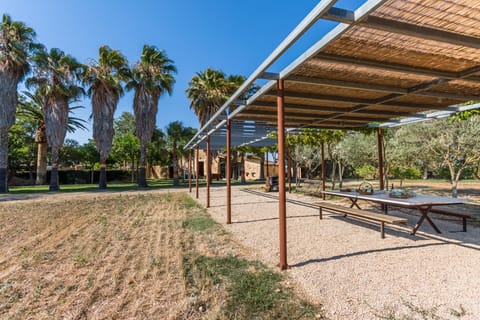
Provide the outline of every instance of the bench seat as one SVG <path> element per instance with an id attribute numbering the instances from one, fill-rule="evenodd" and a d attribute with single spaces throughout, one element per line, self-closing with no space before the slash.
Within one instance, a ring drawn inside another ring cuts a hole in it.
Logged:
<path id="1" fill-rule="evenodd" d="M 322 220 L 322 213 L 323 209 L 335 212 L 344 214 L 345 217 L 349 215 L 358 217 L 364 219 L 371 220 L 376 222 L 380 222 L 381 226 L 381 238 L 385 238 L 384 225 L 386 223 L 406 223 L 407 219 L 368 211 L 357 209 L 329 203 L 325 202 L 319 202 L 314 204 L 319 207 L 319 216 Z"/>
<path id="2" fill-rule="evenodd" d="M 467 231 L 467 218 L 472 219 L 473 218 L 475 214 L 471 212 L 468 212 L 458 208 L 452 207 L 432 207 L 430 211 L 430 212 L 440 214 L 454 216 L 462 218 L 462 223 L 463 227 L 462 231 L 465 232 Z"/>

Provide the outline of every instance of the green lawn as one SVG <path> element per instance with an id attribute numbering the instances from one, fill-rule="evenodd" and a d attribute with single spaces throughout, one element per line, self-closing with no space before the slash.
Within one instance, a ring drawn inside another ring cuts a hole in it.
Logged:
<path id="1" fill-rule="evenodd" d="M 49 185 L 33 185 L 31 186 L 10 186 L 8 194 L 12 195 L 18 194 L 22 194 L 45 193 L 49 192 Z M 67 184 L 63 185 L 60 185 L 60 192 L 90 192 L 99 191 L 98 184 Z M 173 179 L 148 179 L 148 189 L 173 188 Z M 137 183 L 109 183 L 107 186 L 107 190 L 112 191 L 120 191 L 137 190 L 138 188 Z M 188 179 L 182 182 L 180 179 L 180 186 L 177 188 L 188 188 Z M 219 185 L 225 185 L 225 181 L 214 181 L 212 181 L 212 186 Z M 248 184 L 263 184 L 265 181 L 248 181 Z M 200 179 L 200 186 L 205 186 L 205 179 Z M 240 180 L 232 180 L 232 184 L 240 184 Z M 193 179 L 192 183 L 192 187 L 195 187 L 195 182 Z M 7 194 L 0 194 L 0 197 L 7 195 Z"/>

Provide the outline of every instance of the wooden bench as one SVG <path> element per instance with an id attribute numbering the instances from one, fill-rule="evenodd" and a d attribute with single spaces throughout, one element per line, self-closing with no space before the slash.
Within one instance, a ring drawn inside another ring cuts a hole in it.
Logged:
<path id="1" fill-rule="evenodd" d="M 462 221 L 463 227 L 462 231 L 465 232 L 467 231 L 467 218 L 471 219 L 473 218 L 475 214 L 474 213 L 465 211 L 459 208 L 451 207 L 432 207 L 430 211 L 430 212 L 440 214 L 454 216 L 462 218 Z"/>
<path id="2" fill-rule="evenodd" d="M 396 217 L 372 212 L 343 206 L 333 204 L 324 202 L 314 204 L 319 207 L 319 218 L 322 219 L 323 217 L 322 213 L 323 209 L 334 212 L 341 213 L 345 216 L 349 215 L 358 217 L 363 219 L 370 220 L 377 222 L 380 222 L 381 226 L 380 233 L 381 231 L 381 239 L 385 238 L 385 234 L 384 227 L 385 223 L 406 223 L 408 219 L 404 218 Z"/>

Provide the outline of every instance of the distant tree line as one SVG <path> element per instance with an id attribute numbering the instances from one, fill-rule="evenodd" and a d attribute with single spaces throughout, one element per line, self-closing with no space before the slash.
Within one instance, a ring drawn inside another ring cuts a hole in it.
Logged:
<path id="1" fill-rule="evenodd" d="M 47 156 L 51 167 L 50 182 L 50 191 L 59 191 L 58 172 L 67 131 L 85 127 L 83 120 L 72 117 L 71 112 L 78 106 L 71 106 L 86 94 L 92 99 L 93 143 L 97 152 L 100 174 L 99 189 L 106 189 L 106 168 L 115 136 L 114 115 L 119 99 L 123 95 L 124 89 L 133 91 L 134 130 L 128 138 L 116 138 L 123 147 L 114 146 L 119 150 L 131 147 L 138 143 L 139 155 L 137 161 L 139 166 L 138 183 L 139 187 L 147 187 L 146 166 L 148 158 L 147 151 L 150 141 L 154 135 L 161 136 L 156 130 L 156 118 L 159 100 L 162 95 L 172 93 L 175 80 L 176 67 L 163 50 L 150 45 L 144 45 L 140 58 L 132 67 L 120 51 L 104 46 L 100 46 L 98 60 L 92 60 L 85 64 L 80 63 L 72 56 L 57 48 L 48 49 L 35 40 L 36 35 L 33 29 L 20 22 L 12 20 L 9 15 L 3 14 L 0 26 L 0 193 L 8 192 L 8 177 L 20 168 L 31 168 L 35 162 L 37 184 L 44 184 L 46 178 Z M 175 123 L 169 138 L 173 139 L 173 147 L 178 148 L 175 135 L 190 134 L 193 130 L 183 128 L 182 123 Z M 29 92 L 18 93 L 18 85 L 23 82 Z M 68 141 L 67 149 L 72 147 L 72 141 Z M 87 144 L 87 150 L 92 151 L 91 145 Z M 127 142 L 121 139 L 131 139 Z M 28 153 L 30 162 L 26 159 Z M 36 161 L 32 158 L 36 154 Z M 88 163 L 93 163 L 90 158 Z"/>

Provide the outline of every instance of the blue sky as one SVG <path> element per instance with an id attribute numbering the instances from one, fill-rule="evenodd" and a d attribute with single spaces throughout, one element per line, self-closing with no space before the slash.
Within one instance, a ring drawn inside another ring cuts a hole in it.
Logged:
<path id="1" fill-rule="evenodd" d="M 165 96 L 160 99 L 156 126 L 162 129 L 171 121 L 180 120 L 186 125 L 198 128 L 198 122 L 194 114 L 190 109 L 185 93 L 189 81 L 196 72 L 204 70 L 208 67 L 218 68 L 228 74 L 240 74 L 248 77 L 259 65 L 318 2 L 314 0 L 291 1 L 257 0 L 227 1 L 223 0 L 178 0 L 172 1 L 156 0 L 114 0 L 84 0 L 80 1 L 64 0 L 0 0 L 0 14 L 7 13 L 15 20 L 23 21 L 37 32 L 37 39 L 49 48 L 57 47 L 74 56 L 82 63 L 98 56 L 98 48 L 102 45 L 107 45 L 124 53 L 132 65 L 138 59 L 144 44 L 154 45 L 166 51 L 170 59 L 174 60 L 178 70 L 173 96 Z M 327 23 L 316 27 L 271 70 L 284 66 L 323 35 L 333 24 Z M 116 116 L 125 111 L 132 112 L 132 94 L 127 94 L 120 100 Z M 90 132 L 79 131 L 66 137 L 85 143 L 91 136 Z M 91 112 L 90 101 L 87 99 L 81 103 L 86 109 L 77 112 L 76 116 L 87 119 Z M 344 7 L 355 7 L 356 0 L 345 0 L 338 3 Z"/>

